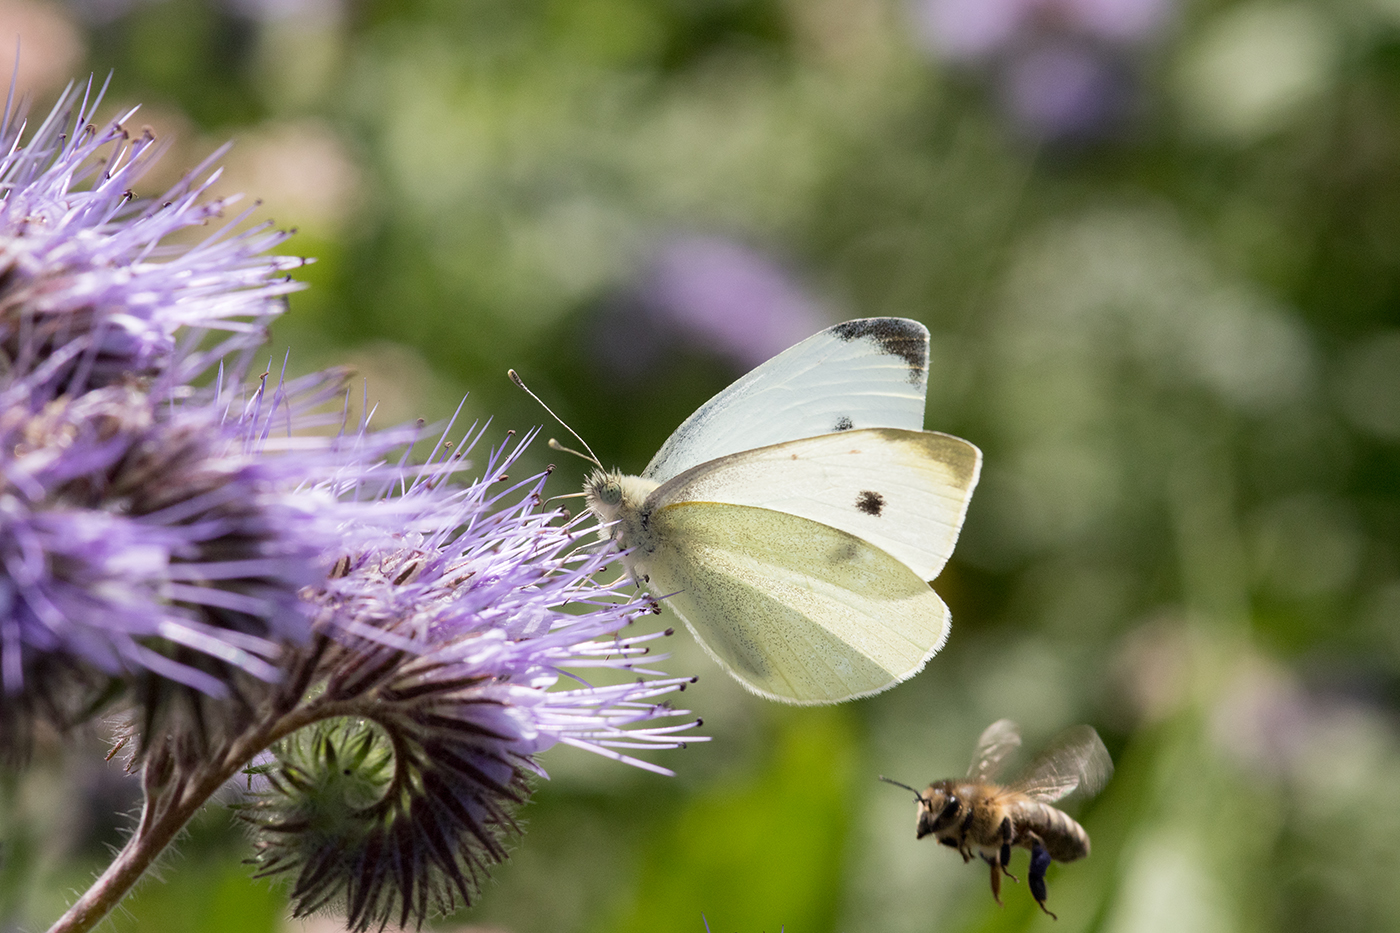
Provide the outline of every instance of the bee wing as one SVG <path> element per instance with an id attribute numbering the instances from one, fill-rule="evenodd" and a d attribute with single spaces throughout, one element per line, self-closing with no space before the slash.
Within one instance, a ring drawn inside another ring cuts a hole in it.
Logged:
<path id="1" fill-rule="evenodd" d="M 1024 775 L 1006 788 L 1007 792 L 1023 794 L 1036 802 L 1051 803 L 1077 791 L 1086 796 L 1096 794 L 1107 782 L 1114 770 L 1111 758 L 1096 731 L 1088 725 L 1078 725 L 1063 732 L 1031 764 Z"/>
<path id="2" fill-rule="evenodd" d="M 1009 719 L 1001 719 L 988 726 L 979 738 L 967 776 L 969 780 L 980 781 L 992 781 L 1006 756 L 1021 745 L 1021 738 L 1018 725 Z"/>

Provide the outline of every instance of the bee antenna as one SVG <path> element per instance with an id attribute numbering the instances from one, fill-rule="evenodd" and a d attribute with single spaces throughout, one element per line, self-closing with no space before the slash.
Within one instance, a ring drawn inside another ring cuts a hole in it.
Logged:
<path id="1" fill-rule="evenodd" d="M 899 787 L 907 790 L 914 794 L 917 802 L 926 803 L 927 799 L 923 794 L 908 785 L 886 777 L 883 775 L 878 775 L 879 780 Z"/>
<path id="2" fill-rule="evenodd" d="M 508 376 L 513 382 L 533 399 L 552 417 L 582 444 L 587 453 L 586 455 L 559 445 L 554 439 L 550 439 L 549 446 L 554 449 L 573 454 L 592 463 L 600 469 L 604 469 L 599 460 L 581 436 L 575 431 L 532 391 L 528 388 L 514 369 L 508 369 Z"/>

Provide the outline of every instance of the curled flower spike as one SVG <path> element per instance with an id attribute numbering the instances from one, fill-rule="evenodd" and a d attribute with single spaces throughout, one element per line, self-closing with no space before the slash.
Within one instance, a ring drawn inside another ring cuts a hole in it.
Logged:
<path id="1" fill-rule="evenodd" d="M 632 669 L 650 641 L 669 632 L 624 639 L 615 634 L 648 607 L 592 579 L 611 557 L 578 550 L 578 524 L 561 525 L 539 505 L 545 474 L 499 492 L 488 477 L 502 476 L 524 445 L 490 457 L 485 480 L 459 491 L 449 512 L 421 517 L 429 523 L 402 537 L 398 550 L 345 561 L 322 595 L 325 622 L 361 634 L 321 641 L 287 683 L 319 683 L 309 708 L 339 719 L 274 746 L 274 761 L 255 770 L 267 776 L 267 787 L 241 814 L 255 828 L 258 875 L 293 875 L 292 899 L 297 917 L 338 904 L 356 931 L 392 923 L 421 924 L 429 915 L 471 902 L 490 865 L 506 858 L 505 840 L 518 829 L 511 814 L 529 797 L 530 775 L 543 774 L 534 755 L 561 741 L 666 774 L 670 772 L 618 750 L 679 747 L 677 734 L 698 724 L 655 725 L 687 714 L 657 703 L 657 698 L 685 687 L 690 678 L 632 679 L 609 685 L 561 684 L 568 668 Z M 424 485 L 403 497 L 411 503 Z"/>

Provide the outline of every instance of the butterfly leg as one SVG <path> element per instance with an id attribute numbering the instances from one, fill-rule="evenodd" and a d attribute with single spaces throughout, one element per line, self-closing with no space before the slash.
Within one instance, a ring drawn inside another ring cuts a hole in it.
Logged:
<path id="1" fill-rule="evenodd" d="M 1000 871 L 1013 881 L 1019 883 L 1019 879 L 1008 871 L 1011 854 L 1011 846 L 1014 838 L 1012 825 L 1009 817 L 1005 817 L 1000 826 L 1000 834 L 1002 841 L 1000 852 Z"/>
<path id="2" fill-rule="evenodd" d="M 1044 877 L 1051 861 L 1049 853 L 1045 850 L 1037 838 L 1032 845 L 1029 879 L 1029 885 L 1033 896 L 1044 912 L 1057 920 L 1057 916 L 1044 905 L 1047 893 Z"/>

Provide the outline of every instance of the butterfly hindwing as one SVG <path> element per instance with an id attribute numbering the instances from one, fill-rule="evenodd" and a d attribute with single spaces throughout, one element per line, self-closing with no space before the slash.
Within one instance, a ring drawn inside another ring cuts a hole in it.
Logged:
<path id="1" fill-rule="evenodd" d="M 934 580 L 953 551 L 980 468 L 980 452 L 962 439 L 934 432 L 870 428 L 808 438 L 739 453 L 693 468 L 657 489 L 648 500 L 654 509 L 670 503 L 715 502 L 752 506 L 798 516 L 850 533 L 894 556 L 923 580 Z"/>
<path id="2" fill-rule="evenodd" d="M 748 373 L 700 407 L 664 443 L 642 475 L 661 483 L 701 463 L 745 450 L 853 428 L 890 427 L 918 430 L 923 427 L 929 336 L 926 327 L 915 321 L 899 318 L 869 318 L 838 324 L 802 341 Z"/>
<path id="3" fill-rule="evenodd" d="M 794 515 L 748 506 L 702 502 L 686 502 L 659 508 L 649 517 L 657 536 L 668 544 L 633 565 L 648 578 L 651 591 L 661 594 L 718 662 L 750 689 L 769 698 L 797 704 L 831 703 L 879 692 L 915 674 L 942 645 L 948 630 L 948 609 L 925 581 L 889 554 L 851 534 Z"/>

